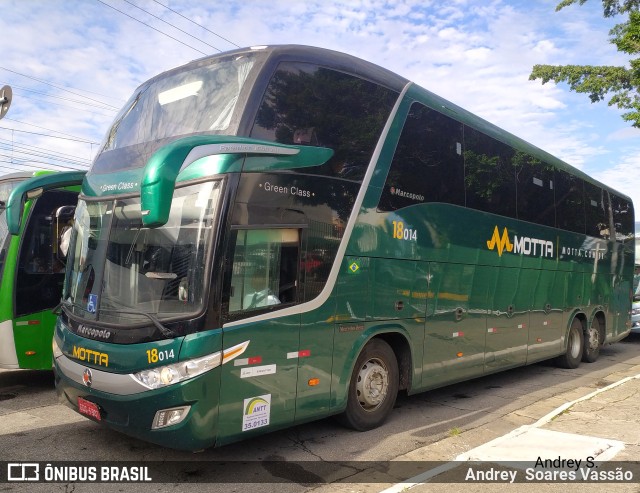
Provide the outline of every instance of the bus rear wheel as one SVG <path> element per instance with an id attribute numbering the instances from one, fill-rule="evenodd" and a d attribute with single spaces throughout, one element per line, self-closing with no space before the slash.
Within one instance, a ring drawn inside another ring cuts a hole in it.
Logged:
<path id="1" fill-rule="evenodd" d="M 601 341 L 600 340 L 600 323 L 598 319 L 594 318 L 589 328 L 585 333 L 584 350 L 582 357 L 582 361 L 591 363 L 596 361 L 599 357 Z"/>
<path id="2" fill-rule="evenodd" d="M 380 339 L 373 339 L 363 349 L 356 362 L 349 385 L 347 407 L 344 413 L 338 417 L 339 421 L 349 427 L 359 431 L 364 431 L 380 426 L 387 418 L 394 406 L 398 391 L 399 381 L 398 365 L 395 354 L 390 346 L 384 341 Z"/>
<path id="3" fill-rule="evenodd" d="M 568 332 L 567 337 L 567 348 L 565 353 L 557 358 L 556 361 L 557 365 L 564 368 L 571 369 L 577 368 L 581 362 L 584 350 L 584 339 L 582 325 L 578 319 L 574 319 Z"/>

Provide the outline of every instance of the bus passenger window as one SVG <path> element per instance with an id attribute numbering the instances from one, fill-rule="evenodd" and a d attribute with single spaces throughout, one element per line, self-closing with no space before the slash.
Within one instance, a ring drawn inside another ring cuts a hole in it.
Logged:
<path id="1" fill-rule="evenodd" d="M 509 146 L 466 125 L 464 138 L 465 142 L 464 153 L 466 197 L 466 207 L 508 217 L 516 218 L 516 178 L 514 162 L 514 150 Z"/>
<path id="2" fill-rule="evenodd" d="M 229 305 L 229 313 L 265 308 L 270 306 L 291 304 L 297 301 L 297 286 L 299 255 L 299 231 L 295 229 L 259 229 L 255 230 L 238 230 L 233 259 Z"/>
<path id="3" fill-rule="evenodd" d="M 634 216 L 632 203 L 625 199 L 611 193 L 610 199 L 615 233 L 615 239 L 618 241 L 624 241 L 634 237 Z M 637 257 L 635 262 L 638 262 Z"/>
<path id="4" fill-rule="evenodd" d="M 596 237 L 610 239 L 612 232 L 607 215 L 608 205 L 608 201 L 605 196 L 605 192 L 602 188 L 585 181 L 584 186 L 584 205 L 586 224 L 586 234 Z"/>
<path id="5" fill-rule="evenodd" d="M 393 211 L 405 207 L 427 202 L 438 202 L 464 206 L 464 165 L 462 153 L 462 124 L 443 114 L 415 102 L 411 108 L 401 134 L 378 206 L 378 211 Z"/>

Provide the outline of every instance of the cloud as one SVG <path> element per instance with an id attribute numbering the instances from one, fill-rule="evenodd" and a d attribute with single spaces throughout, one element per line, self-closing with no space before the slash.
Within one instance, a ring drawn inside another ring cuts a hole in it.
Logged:
<path id="1" fill-rule="evenodd" d="M 598 1 L 553 12 L 557 1 L 522 2 L 515 0 L 460 0 L 445 2 L 418 0 L 356 0 L 348 2 L 333 0 L 266 0 L 211 2 L 192 0 L 173 0 L 170 7 L 240 46 L 293 43 L 315 45 L 350 53 L 388 68 L 563 159 L 576 166 L 614 181 L 622 175 L 614 171 L 622 160 L 618 143 L 634 137 L 616 111 L 605 104 L 591 105 L 585 96 L 570 93 L 565 86 L 528 81 L 532 66 L 538 63 L 617 63 L 624 60 L 608 42 L 608 31 L 613 23 L 604 20 Z M 82 93 L 120 107 L 138 85 L 156 74 L 216 50 L 185 35 L 119 0 L 104 0 L 109 4 L 182 41 L 184 45 L 98 2 L 52 0 L 45 5 L 35 1 L 5 0 L 0 26 L 3 40 L 3 58 L 0 65 Z M 72 109 L 77 105 L 61 100 L 65 92 L 0 70 L 0 84 L 9 83 L 49 93 L 52 98 L 29 99 L 26 92 L 18 90 L 9 116 L 25 124 L 10 123 L 21 130 L 36 130 L 25 123 L 59 131 L 98 143 L 116 112 L 88 108 L 84 110 Z M 135 2 L 155 15 L 223 50 L 234 48 L 233 44 L 152 3 Z M 96 152 L 98 146 L 32 136 L 34 144 L 52 146 L 86 159 Z M 6 141 L 8 132 L 0 130 L 0 141 Z"/>

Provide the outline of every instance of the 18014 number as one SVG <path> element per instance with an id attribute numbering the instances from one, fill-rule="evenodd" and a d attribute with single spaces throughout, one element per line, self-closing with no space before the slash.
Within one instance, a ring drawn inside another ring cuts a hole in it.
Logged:
<path id="1" fill-rule="evenodd" d="M 393 227 L 393 238 L 395 239 L 407 241 L 417 241 L 417 232 L 416 230 L 406 226 L 402 221 L 392 221 Z"/>
<path id="2" fill-rule="evenodd" d="M 174 349 L 166 350 L 159 350 L 156 348 L 146 351 L 147 356 L 149 364 L 154 363 L 160 362 L 171 359 L 174 359 Z"/>

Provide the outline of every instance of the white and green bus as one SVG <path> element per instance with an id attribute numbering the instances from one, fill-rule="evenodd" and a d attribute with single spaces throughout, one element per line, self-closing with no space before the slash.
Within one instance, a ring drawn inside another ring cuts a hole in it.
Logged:
<path id="1" fill-rule="evenodd" d="M 60 301 L 64 276 L 66 258 L 59 245 L 65 231 L 71 232 L 71 223 L 79 190 L 85 172 L 65 172 L 38 171 L 12 173 L 0 177 L 0 293 L 0 369 L 51 369 L 53 330 L 57 316 L 51 311 Z"/>
<path id="2" fill-rule="evenodd" d="M 139 86 L 116 118 L 84 180 L 75 217 L 61 311 L 54 335 L 56 386 L 63 403 L 112 429 L 165 446 L 195 451 L 331 415 L 360 431 L 381 425 L 390 414 L 399 390 L 412 394 L 483 375 L 552 358 L 570 369 L 597 358 L 602 345 L 620 340 L 629 333 L 633 263 L 634 212 L 631 200 L 560 160 L 393 73 L 352 56 L 312 47 L 277 46 L 242 49 L 201 59 L 162 74 Z"/>

